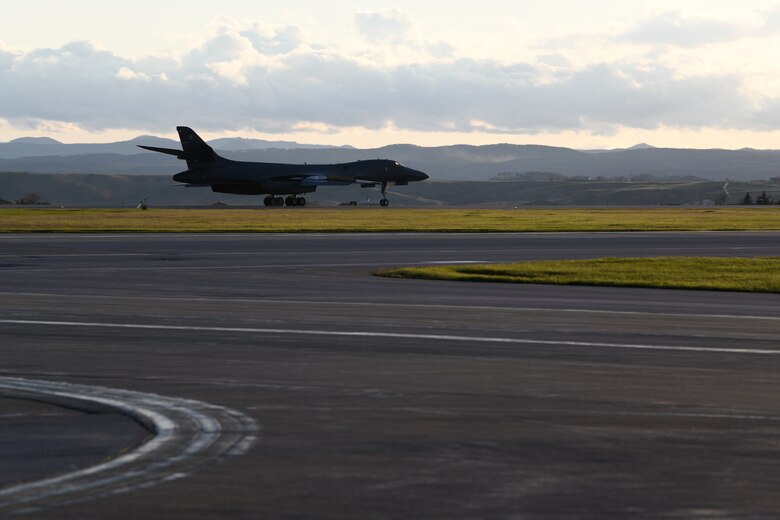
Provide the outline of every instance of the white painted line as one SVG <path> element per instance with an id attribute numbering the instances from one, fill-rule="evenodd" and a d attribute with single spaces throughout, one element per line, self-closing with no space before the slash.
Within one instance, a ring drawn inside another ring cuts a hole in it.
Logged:
<path id="1" fill-rule="evenodd" d="M 152 428 L 155 434 L 149 441 L 129 452 L 109 461 L 61 475 L 33 482 L 28 482 L 0 489 L 0 510 L 15 513 L 32 512 L 48 507 L 76 502 L 145 487 L 184 476 L 194 467 L 207 459 L 217 459 L 223 456 L 243 453 L 254 444 L 259 428 L 253 419 L 237 411 L 197 401 L 102 387 L 4 377 L 0 377 L 0 394 L 23 398 L 33 396 L 44 401 L 78 407 L 80 403 L 95 403 L 123 413 Z M 223 422 L 227 429 L 223 434 Z"/>
<path id="2" fill-rule="evenodd" d="M 600 348 L 645 350 L 741 354 L 780 355 L 780 350 L 760 349 L 745 349 L 721 347 L 705 347 L 639 344 L 571 341 L 563 340 L 546 340 L 492 337 L 401 333 L 314 330 L 237 327 L 218 327 L 175 325 L 131 324 L 126 323 L 80 322 L 40 320 L 22 320 L 0 319 L 0 324 L 8 324 L 54 326 L 154 330 L 187 331 L 298 335 L 322 336 L 412 339 L 440 341 L 468 342 L 506 344 L 543 345 Z"/>

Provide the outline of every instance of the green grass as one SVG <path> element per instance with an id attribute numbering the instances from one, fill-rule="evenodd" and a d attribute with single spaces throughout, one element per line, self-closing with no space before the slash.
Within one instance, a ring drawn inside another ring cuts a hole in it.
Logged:
<path id="1" fill-rule="evenodd" d="M 150 209 L 146 211 L 131 209 L 64 209 L 0 207 L 0 233 L 51 232 L 549 232 L 572 231 L 677 231 L 780 230 L 780 206 L 766 207 L 668 208 L 638 209 L 586 209 L 572 208 L 504 210 L 361 208 L 272 208 L 250 209 Z"/>
<path id="2" fill-rule="evenodd" d="M 401 268 L 382 271 L 375 274 L 389 277 L 492 282 L 637 287 L 738 291 L 780 293 L 780 257 L 729 258 L 656 257 L 652 258 L 605 258 L 585 260 L 545 261 L 536 261 L 507 264 L 491 264 Z"/>

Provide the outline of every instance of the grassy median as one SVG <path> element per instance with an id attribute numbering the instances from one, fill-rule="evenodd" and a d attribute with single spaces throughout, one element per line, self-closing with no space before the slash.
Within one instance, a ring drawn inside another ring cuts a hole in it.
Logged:
<path id="1" fill-rule="evenodd" d="M 535 261 L 507 264 L 483 264 L 401 268 L 382 271 L 375 274 L 388 277 L 489 282 L 637 287 L 737 291 L 780 293 L 780 257 L 737 258 L 685 257 L 654 257 L 650 258 L 604 258 L 584 260 L 549 261 Z"/>
<path id="2" fill-rule="evenodd" d="M 754 207 L 590 209 L 568 208 L 500 210 L 449 209 L 349 208 L 274 208 L 240 209 L 62 209 L 6 207 L 0 209 L 0 233 L 50 232 L 551 232 L 574 231 L 715 231 L 780 230 L 780 206 L 768 207 Z"/>

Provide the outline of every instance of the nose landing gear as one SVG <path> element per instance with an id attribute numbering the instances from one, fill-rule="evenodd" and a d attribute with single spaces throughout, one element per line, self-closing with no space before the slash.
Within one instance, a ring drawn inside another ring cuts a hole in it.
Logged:
<path id="1" fill-rule="evenodd" d="M 387 197 L 387 187 L 388 183 L 386 182 L 382 182 L 381 186 L 381 190 L 382 198 L 380 201 L 380 205 L 384 207 L 390 206 L 389 205 L 389 201 Z"/>

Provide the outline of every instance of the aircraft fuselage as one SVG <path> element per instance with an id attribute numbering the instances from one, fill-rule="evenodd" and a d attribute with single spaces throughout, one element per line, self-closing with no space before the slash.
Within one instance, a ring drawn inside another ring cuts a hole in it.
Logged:
<path id="1" fill-rule="evenodd" d="M 174 175 L 173 180 L 195 187 L 211 187 L 213 192 L 250 195 L 268 194 L 265 205 L 280 205 L 282 199 L 278 195 L 290 195 L 285 201 L 288 205 L 305 205 L 305 199 L 295 199 L 298 194 L 314 192 L 318 186 L 337 186 L 358 183 L 366 187 L 381 184 L 383 206 L 389 204 L 385 193 L 389 184 L 402 185 L 429 178 L 425 173 L 406 167 L 395 161 L 386 159 L 373 159 L 334 164 L 288 164 L 235 161 L 221 157 L 189 127 L 177 127 L 183 150 L 138 145 L 144 149 L 175 156 L 179 159 L 187 161 L 188 170 Z"/>
<path id="2" fill-rule="evenodd" d="M 402 185 L 427 178 L 426 174 L 401 165 L 395 161 L 380 159 L 333 164 L 294 164 L 260 163 L 228 160 L 221 157 L 213 163 L 185 171 L 175 175 L 173 180 L 193 186 L 211 186 L 214 192 L 249 194 L 293 194 L 314 192 L 317 186 L 330 185 L 346 185 L 356 183 L 386 183 Z"/>

